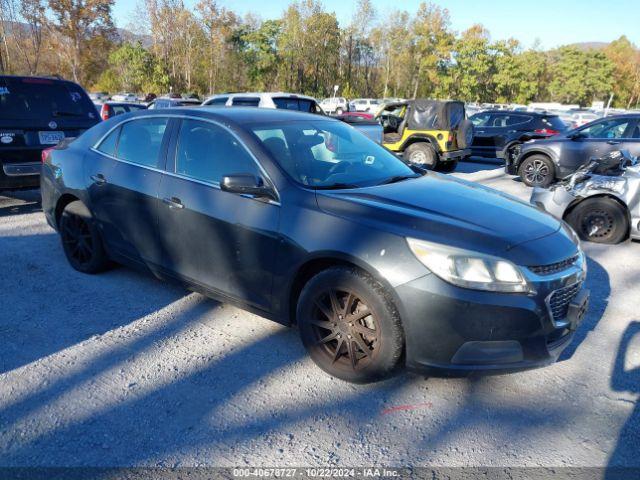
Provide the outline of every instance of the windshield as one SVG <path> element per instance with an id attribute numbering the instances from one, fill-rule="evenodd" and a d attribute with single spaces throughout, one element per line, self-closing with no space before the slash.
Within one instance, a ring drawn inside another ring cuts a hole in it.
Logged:
<path id="1" fill-rule="evenodd" d="M 0 78 L 0 118 L 23 119 L 49 119 L 53 117 L 75 117 L 94 118 L 96 113 L 95 107 L 86 94 L 79 87 L 53 80 L 37 78 L 6 78 Z"/>
<path id="2" fill-rule="evenodd" d="M 417 176 L 405 163 L 379 145 L 372 141 L 355 129 L 341 122 L 323 121 L 303 121 L 253 126 L 252 131 L 292 179 L 304 185 L 315 188 L 354 188 L 375 185 Z"/>

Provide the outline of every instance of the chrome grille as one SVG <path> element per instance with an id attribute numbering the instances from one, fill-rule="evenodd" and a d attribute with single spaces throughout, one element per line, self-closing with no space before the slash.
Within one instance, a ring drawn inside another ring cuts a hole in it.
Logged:
<path id="1" fill-rule="evenodd" d="M 554 291 L 549 298 L 549 308 L 554 320 L 557 321 L 564 319 L 567 315 L 569 305 L 573 299 L 580 290 L 583 282 L 579 282 L 573 285 L 559 289 Z"/>
<path id="2" fill-rule="evenodd" d="M 534 273 L 542 276 L 551 275 L 562 271 L 567 269 L 575 263 L 579 259 L 579 254 L 578 254 L 556 263 L 546 265 L 538 266 L 528 266 L 527 268 Z"/>

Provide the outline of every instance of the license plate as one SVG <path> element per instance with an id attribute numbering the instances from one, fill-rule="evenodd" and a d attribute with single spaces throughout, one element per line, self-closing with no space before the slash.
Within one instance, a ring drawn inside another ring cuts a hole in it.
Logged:
<path id="1" fill-rule="evenodd" d="M 569 305 L 568 314 L 568 319 L 570 322 L 570 330 L 576 330 L 580 324 L 581 324 L 588 309 L 590 293 L 587 289 L 582 289 Z"/>
<path id="2" fill-rule="evenodd" d="M 38 132 L 40 144 L 54 145 L 58 143 L 65 138 L 64 132 L 58 131 L 40 131 Z"/>

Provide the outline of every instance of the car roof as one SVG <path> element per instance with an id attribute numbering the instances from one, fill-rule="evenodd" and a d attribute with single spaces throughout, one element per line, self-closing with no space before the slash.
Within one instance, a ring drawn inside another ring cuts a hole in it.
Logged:
<path id="1" fill-rule="evenodd" d="M 283 109 L 271 109 L 255 107 L 231 107 L 225 108 L 210 106 L 203 106 L 196 108 L 169 108 L 158 110 L 142 110 L 130 113 L 128 118 L 132 118 L 149 115 L 153 116 L 164 115 L 186 115 L 219 121 L 223 123 L 228 123 L 240 126 L 258 123 L 269 122 L 279 122 L 313 120 L 332 121 L 339 121 L 327 116 L 303 112 Z"/>
<path id="2" fill-rule="evenodd" d="M 311 100 L 315 100 L 315 98 L 301 94 L 285 92 L 236 92 L 234 93 L 229 93 L 219 94 L 213 95 L 205 99 L 204 102 L 217 98 L 226 97 L 226 98 L 237 97 L 249 97 L 272 98 L 280 98 L 284 97 L 293 98 L 297 98 Z"/>
<path id="3" fill-rule="evenodd" d="M 70 80 L 55 76 L 48 76 L 26 75 L 0 75 L 0 79 L 5 79 L 3 78 L 18 80 L 22 79 L 45 80 L 49 82 L 55 82 L 75 85 L 79 85 L 78 84 Z"/>
<path id="4" fill-rule="evenodd" d="M 543 112 L 515 110 L 497 110 L 494 109 L 490 110 L 484 110 L 473 115 L 480 114 L 501 114 L 506 115 L 510 114 L 527 115 L 541 117 L 547 117 L 558 116 L 558 113 Z"/>

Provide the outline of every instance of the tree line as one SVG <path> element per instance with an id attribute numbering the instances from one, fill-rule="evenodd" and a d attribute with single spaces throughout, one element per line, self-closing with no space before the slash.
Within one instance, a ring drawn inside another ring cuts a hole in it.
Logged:
<path id="1" fill-rule="evenodd" d="M 412 97 L 451 98 L 474 102 L 527 103 L 534 101 L 555 101 L 585 105 L 613 94 L 615 107 L 635 108 L 640 101 L 640 51 L 624 36 L 600 48 L 568 45 L 545 51 L 536 46 L 526 49 L 515 39 L 493 41 L 488 30 L 479 24 L 459 33 L 452 30 L 449 10 L 431 3 L 422 3 L 416 12 L 397 10 L 383 16 L 374 9 L 370 0 L 359 0 L 355 14 L 347 25 L 340 25 L 335 14 L 326 10 L 320 0 L 301 0 L 290 3 L 279 18 L 264 20 L 252 13 L 242 16 L 215 0 L 201 0 L 192 8 L 186 8 L 182 0 L 141 0 L 128 30 L 116 30 L 112 16 L 113 0 L 0 0 L 0 71 L 18 74 L 57 74 L 72 79 L 93 90 L 166 93 L 170 91 L 203 95 L 222 92 L 286 90 L 321 97 L 333 94 L 333 85 L 340 85 L 340 97 Z"/>

